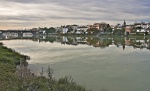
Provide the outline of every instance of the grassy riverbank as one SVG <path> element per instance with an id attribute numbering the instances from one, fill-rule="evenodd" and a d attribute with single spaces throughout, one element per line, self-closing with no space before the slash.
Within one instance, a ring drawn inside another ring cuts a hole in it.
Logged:
<path id="1" fill-rule="evenodd" d="M 15 75 L 16 69 L 16 64 L 20 62 L 21 58 L 23 60 L 25 60 L 25 57 L 27 57 L 18 53 L 13 50 L 6 47 L 5 48 L 1 42 L 0 44 L 0 91 L 10 90 L 14 90 L 15 89 L 13 88 L 17 86 L 17 82 L 18 80 L 16 74 Z"/>
<path id="2" fill-rule="evenodd" d="M 13 50 L 6 47 L 5 48 L 1 42 L 0 44 L 0 91 L 90 91 L 88 90 L 87 90 L 83 87 L 74 82 L 71 77 L 67 77 L 61 78 L 57 80 L 53 78 L 53 70 L 49 67 L 47 72 L 48 76 L 47 78 L 44 76 L 42 76 L 42 72 L 41 71 L 41 76 L 37 76 L 30 72 L 30 69 L 27 68 L 27 64 L 26 59 L 28 59 L 30 58 L 26 56 L 18 53 Z"/>

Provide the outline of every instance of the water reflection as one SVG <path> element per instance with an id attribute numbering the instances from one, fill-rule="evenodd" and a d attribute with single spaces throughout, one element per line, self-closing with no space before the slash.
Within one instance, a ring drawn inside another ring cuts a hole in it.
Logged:
<path id="1" fill-rule="evenodd" d="M 0 37 L 0 40 L 4 40 L 21 39 L 27 39 L 41 43 L 39 42 L 48 42 L 53 43 L 55 42 L 60 43 L 66 45 L 75 45 L 73 46 L 82 45 L 88 45 L 93 47 L 97 47 L 104 48 L 109 47 L 111 45 L 115 45 L 117 47 L 122 47 L 124 51 L 125 49 L 125 47 L 128 46 L 133 46 L 133 48 L 137 48 L 144 49 L 142 48 L 150 49 L 150 38 L 142 37 L 140 36 L 139 38 L 138 36 L 130 37 L 114 36 L 63 36 L 52 35 L 48 36 L 41 36 L 27 37 L 23 38 L 17 37 Z"/>
<path id="2" fill-rule="evenodd" d="M 29 55 L 31 58 L 29 65 L 31 69 L 38 70 L 35 72 L 40 73 L 43 66 L 44 72 L 50 64 L 55 71 L 54 76 L 58 78 L 68 75 L 73 77 L 76 82 L 84 86 L 88 89 L 92 89 L 92 91 L 100 91 L 98 88 L 103 87 L 107 89 L 107 91 L 150 91 L 150 86 L 149 88 L 150 81 L 149 76 L 150 78 L 150 66 L 149 68 L 150 63 L 149 58 L 150 60 L 149 51 L 146 49 L 149 49 L 149 40 L 150 40 L 149 36 L 143 37 L 145 36 L 134 36 L 130 37 L 114 36 L 59 36 L 53 35 L 49 36 L 36 36 L 31 38 L 2 38 L 5 45 L 18 51 L 26 55 Z M 26 70 L 25 68 L 19 68 L 19 70 Z M 144 49 L 140 52 L 139 49 Z M 12 41 L 6 41 L 10 39 Z"/>

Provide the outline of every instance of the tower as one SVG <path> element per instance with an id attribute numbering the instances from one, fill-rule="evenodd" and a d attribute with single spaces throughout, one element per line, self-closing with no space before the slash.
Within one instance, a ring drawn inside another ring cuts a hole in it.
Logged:
<path id="1" fill-rule="evenodd" d="M 123 26 L 124 27 L 126 27 L 126 21 L 124 19 Z"/>

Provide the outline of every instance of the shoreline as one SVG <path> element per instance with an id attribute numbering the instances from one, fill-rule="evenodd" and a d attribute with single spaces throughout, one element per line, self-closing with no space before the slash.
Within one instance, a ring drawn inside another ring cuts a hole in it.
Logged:
<path id="1" fill-rule="evenodd" d="M 68 91 L 89 91 L 91 90 L 87 90 L 83 87 L 79 85 L 75 82 L 73 80 L 69 75 L 69 77 L 65 77 L 58 79 L 53 78 L 53 69 L 49 67 L 48 68 L 47 73 L 48 77 L 43 76 L 43 74 L 41 71 L 41 76 L 37 76 L 33 73 L 29 71 L 31 70 L 27 68 L 28 64 L 29 63 L 25 60 L 29 59 L 29 57 L 25 55 L 18 53 L 14 50 L 3 46 L 3 43 L 0 42 L 0 78 L 0 91 L 34 91 L 61 91 L 59 90 Z"/>

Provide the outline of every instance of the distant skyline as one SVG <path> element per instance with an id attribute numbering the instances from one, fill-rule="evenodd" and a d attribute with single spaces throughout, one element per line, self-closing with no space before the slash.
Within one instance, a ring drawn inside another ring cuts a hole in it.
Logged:
<path id="1" fill-rule="evenodd" d="M 148 0 L 73 0 L 24 0 L 0 0 L 0 29 L 16 29 L 23 28 L 44 27 L 53 27 L 70 24 L 76 24 L 83 25 L 92 24 L 96 22 L 105 22 L 111 24 L 123 23 L 124 20 L 126 20 L 128 24 L 136 22 L 141 22 L 141 21 L 145 22 L 149 22 L 150 20 L 150 1 Z"/>

